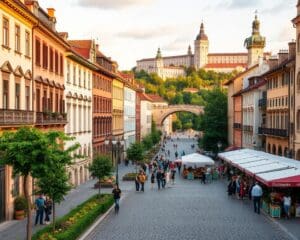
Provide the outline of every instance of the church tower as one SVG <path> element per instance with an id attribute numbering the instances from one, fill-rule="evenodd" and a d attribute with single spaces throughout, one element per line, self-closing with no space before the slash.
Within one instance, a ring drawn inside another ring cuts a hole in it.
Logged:
<path id="1" fill-rule="evenodd" d="M 155 67 L 156 71 L 155 71 L 159 76 L 163 78 L 163 71 L 164 65 L 162 56 L 160 48 L 158 48 L 155 60 Z"/>
<path id="2" fill-rule="evenodd" d="M 200 28 L 200 31 L 196 38 L 196 39 L 194 43 L 194 67 L 197 69 L 203 68 L 208 62 L 208 57 L 209 41 L 207 35 L 206 36 L 204 29 L 204 25 L 202 21 Z"/>
<path id="3" fill-rule="evenodd" d="M 257 13 L 255 14 L 255 18 L 252 24 L 252 35 L 246 39 L 244 44 L 248 51 L 248 67 L 250 67 L 258 63 L 259 63 L 259 59 L 264 57 L 264 49 L 266 40 L 265 37 L 261 36 L 260 33 L 260 21 L 258 20 Z"/>

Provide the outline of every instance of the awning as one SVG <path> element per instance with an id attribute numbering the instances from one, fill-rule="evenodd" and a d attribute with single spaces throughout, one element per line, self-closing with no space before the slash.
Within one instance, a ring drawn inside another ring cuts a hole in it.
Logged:
<path id="1" fill-rule="evenodd" d="M 239 169 L 244 172 L 248 175 L 255 178 L 259 181 L 265 185 L 269 187 L 300 187 L 300 161 L 295 160 L 288 158 L 282 157 L 259 151 L 248 149 L 235 150 L 237 151 L 226 152 L 218 154 L 218 157 L 222 159 L 231 165 Z"/>
<path id="2" fill-rule="evenodd" d="M 182 156 L 182 164 L 186 166 L 187 167 L 201 167 L 210 166 L 214 165 L 214 161 L 209 157 L 197 153 L 193 153 L 188 155 Z"/>

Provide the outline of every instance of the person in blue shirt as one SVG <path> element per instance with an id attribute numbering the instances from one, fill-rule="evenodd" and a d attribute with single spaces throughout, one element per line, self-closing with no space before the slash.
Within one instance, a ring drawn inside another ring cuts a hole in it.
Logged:
<path id="1" fill-rule="evenodd" d="M 251 195 L 253 199 L 254 207 L 254 212 L 258 214 L 260 214 L 261 196 L 262 198 L 263 193 L 262 189 L 259 185 L 258 182 L 256 182 L 252 189 L 251 194 Z"/>
<path id="2" fill-rule="evenodd" d="M 43 217 L 45 209 L 45 200 L 42 194 L 41 196 L 40 194 L 39 198 L 38 198 L 35 200 L 36 212 L 35 225 L 37 225 L 39 219 L 40 224 L 43 225 Z"/>

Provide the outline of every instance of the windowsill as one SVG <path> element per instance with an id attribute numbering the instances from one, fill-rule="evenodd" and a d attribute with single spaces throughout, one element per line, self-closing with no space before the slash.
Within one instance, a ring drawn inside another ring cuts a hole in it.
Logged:
<path id="1" fill-rule="evenodd" d="M 12 49 L 10 47 L 2 44 L 2 48 L 6 49 L 10 51 Z"/>
<path id="2" fill-rule="evenodd" d="M 17 50 L 14 51 L 16 55 L 17 54 L 20 56 L 23 54 L 19 51 Z"/>
<path id="3" fill-rule="evenodd" d="M 29 59 L 30 61 L 31 57 L 27 55 L 26 55 L 24 55 L 26 59 Z"/>

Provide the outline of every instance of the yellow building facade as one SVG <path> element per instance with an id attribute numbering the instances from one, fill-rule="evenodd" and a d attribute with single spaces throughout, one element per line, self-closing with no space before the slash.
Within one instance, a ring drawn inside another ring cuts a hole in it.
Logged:
<path id="1" fill-rule="evenodd" d="M 113 117 L 112 134 L 115 138 L 120 139 L 123 137 L 124 129 L 124 82 L 120 79 L 114 79 L 112 83 L 112 107 Z"/>

